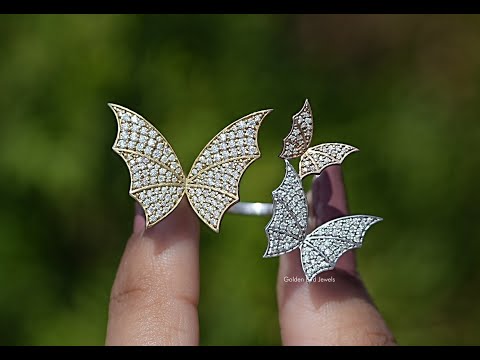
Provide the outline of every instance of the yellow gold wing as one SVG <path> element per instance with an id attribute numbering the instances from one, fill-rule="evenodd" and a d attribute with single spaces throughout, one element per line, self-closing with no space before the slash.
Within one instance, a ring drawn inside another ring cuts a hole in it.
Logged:
<path id="1" fill-rule="evenodd" d="M 239 183 L 242 176 L 250 164 L 260 157 L 260 152 L 257 139 L 259 128 L 263 120 L 271 110 L 263 110 L 248 115 L 232 123 L 215 136 L 203 149 L 195 161 L 186 180 L 187 196 L 193 209 L 204 223 L 218 233 L 222 216 L 228 208 L 239 201 Z"/>
<path id="2" fill-rule="evenodd" d="M 116 117 L 118 125 L 117 135 L 112 149 L 121 156 L 127 165 L 129 170 L 131 181 L 129 194 L 141 205 L 145 212 L 147 228 L 153 226 L 167 216 L 179 203 L 185 192 L 185 177 L 179 161 L 171 146 L 156 128 L 140 115 L 124 107 L 113 104 L 109 104 Z"/>

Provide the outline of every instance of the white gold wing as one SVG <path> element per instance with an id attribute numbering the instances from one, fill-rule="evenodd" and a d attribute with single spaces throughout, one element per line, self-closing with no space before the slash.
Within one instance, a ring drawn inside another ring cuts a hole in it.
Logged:
<path id="1" fill-rule="evenodd" d="M 268 241 L 268 246 L 263 257 L 272 257 L 284 254 L 293 250 L 300 246 L 306 235 L 308 216 L 308 207 L 307 202 L 300 178 L 288 160 L 285 160 L 286 169 L 284 178 L 280 186 L 272 192 L 273 202 L 273 212 L 272 217 L 265 229 Z"/>
<path id="2" fill-rule="evenodd" d="M 365 233 L 372 225 L 382 220 L 381 218 L 368 215 L 352 215 L 334 219 L 321 225 L 311 232 L 305 239 L 301 246 L 301 259 L 303 270 L 308 281 L 312 281 L 318 274 L 324 271 L 333 269 L 339 257 L 349 250 L 361 247 Z"/>
<path id="3" fill-rule="evenodd" d="M 317 145 L 310 148 L 301 156 L 299 164 L 299 174 L 302 179 L 308 175 L 313 174 L 319 174 L 328 166 L 336 164 L 341 164 L 346 157 L 351 153 L 359 151 L 358 149 L 350 145 L 339 143 L 325 143 L 323 144 Z"/>

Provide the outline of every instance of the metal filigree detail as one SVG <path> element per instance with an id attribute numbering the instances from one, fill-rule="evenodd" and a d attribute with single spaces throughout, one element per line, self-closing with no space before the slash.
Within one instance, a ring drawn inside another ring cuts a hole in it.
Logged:
<path id="1" fill-rule="evenodd" d="M 292 117 L 292 126 L 290 132 L 283 140 L 283 150 L 279 156 L 284 159 L 292 159 L 301 156 L 308 148 L 312 139 L 313 131 L 313 117 L 310 105 L 307 98 L 301 110 Z"/>
<path id="2" fill-rule="evenodd" d="M 322 143 L 324 144 L 317 145 L 310 148 L 301 156 L 299 164 L 299 174 L 302 179 L 308 175 L 313 174 L 319 174 L 328 166 L 336 164 L 341 164 L 346 157 L 351 153 L 359 151 L 358 149 L 350 145 L 339 143 Z"/>
<path id="3" fill-rule="evenodd" d="M 139 202 L 146 214 L 146 226 L 151 227 L 166 217 L 179 203 L 185 192 L 192 207 L 202 221 L 212 229 L 218 232 L 222 216 L 229 207 L 239 201 L 239 182 L 247 167 L 261 156 L 258 144 L 258 130 L 264 118 L 271 110 L 258 111 L 233 122 L 213 138 L 200 153 L 193 165 L 188 177 L 185 177 L 179 161 L 172 148 L 158 130 L 140 115 L 122 106 L 109 104 L 115 115 L 118 123 L 117 137 L 112 148 L 127 164 L 131 177 L 130 195 Z"/>
<path id="4" fill-rule="evenodd" d="M 368 215 L 352 215 L 334 219 L 321 225 L 311 232 L 305 239 L 301 246 L 301 260 L 303 270 L 309 282 L 313 280 L 315 276 L 324 271 L 333 269 L 340 257 L 349 250 L 361 247 L 365 233 L 372 225 L 382 220 L 382 218 Z"/>
<path id="5" fill-rule="evenodd" d="M 265 229 L 268 240 L 268 246 L 263 257 L 272 257 L 281 255 L 298 248 L 305 238 L 307 228 L 308 212 L 307 200 L 302 185 L 301 180 L 295 170 L 289 162 L 285 159 L 285 176 L 280 186 L 272 192 L 273 202 L 273 212 L 272 217 Z"/>

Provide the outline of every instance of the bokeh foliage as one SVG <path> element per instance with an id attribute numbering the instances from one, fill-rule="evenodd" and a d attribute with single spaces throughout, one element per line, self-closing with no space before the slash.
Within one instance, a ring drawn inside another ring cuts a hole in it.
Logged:
<path id="1" fill-rule="evenodd" d="M 109 292 L 118 263 L 131 228 L 133 201 L 128 195 L 129 177 L 124 163 L 111 149 L 116 131 L 115 119 L 105 103 L 112 101 L 136 110 L 152 122 L 173 145 L 185 169 L 189 169 L 195 157 L 212 136 L 231 121 L 258 109 L 275 108 L 260 130 L 262 157 L 249 168 L 241 184 L 242 200 L 268 201 L 283 175 L 283 162 L 276 157 L 290 125 L 290 118 L 308 96 L 313 108 L 316 128 L 313 143 L 332 141 L 351 143 L 362 150 L 345 160 L 344 171 L 352 213 L 376 214 L 386 219 L 369 232 L 363 248 L 358 253 L 360 270 L 372 295 L 401 344 L 478 344 L 480 272 L 477 259 L 480 249 L 478 220 L 480 157 L 476 155 L 480 137 L 480 16 L 451 15 L 89 15 L 1 15 L 0 20 L 0 183 L 2 191 L 0 213 L 0 344 L 103 344 Z M 266 243 L 263 227 L 269 219 L 225 216 L 219 235 L 202 226 L 200 319 L 202 344 L 280 344 L 275 291 L 277 259 L 261 259 Z"/>

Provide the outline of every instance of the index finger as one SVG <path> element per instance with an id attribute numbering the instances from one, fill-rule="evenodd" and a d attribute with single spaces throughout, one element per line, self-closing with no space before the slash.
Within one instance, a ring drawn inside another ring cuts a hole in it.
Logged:
<path id="1" fill-rule="evenodd" d="M 185 197 L 173 212 L 152 228 L 145 230 L 145 219 L 143 211 L 138 204 L 133 233 L 127 244 L 113 285 L 110 303 L 106 345 L 197 345 L 199 340 L 198 317 L 197 309 L 199 292 L 199 222 Z"/>

